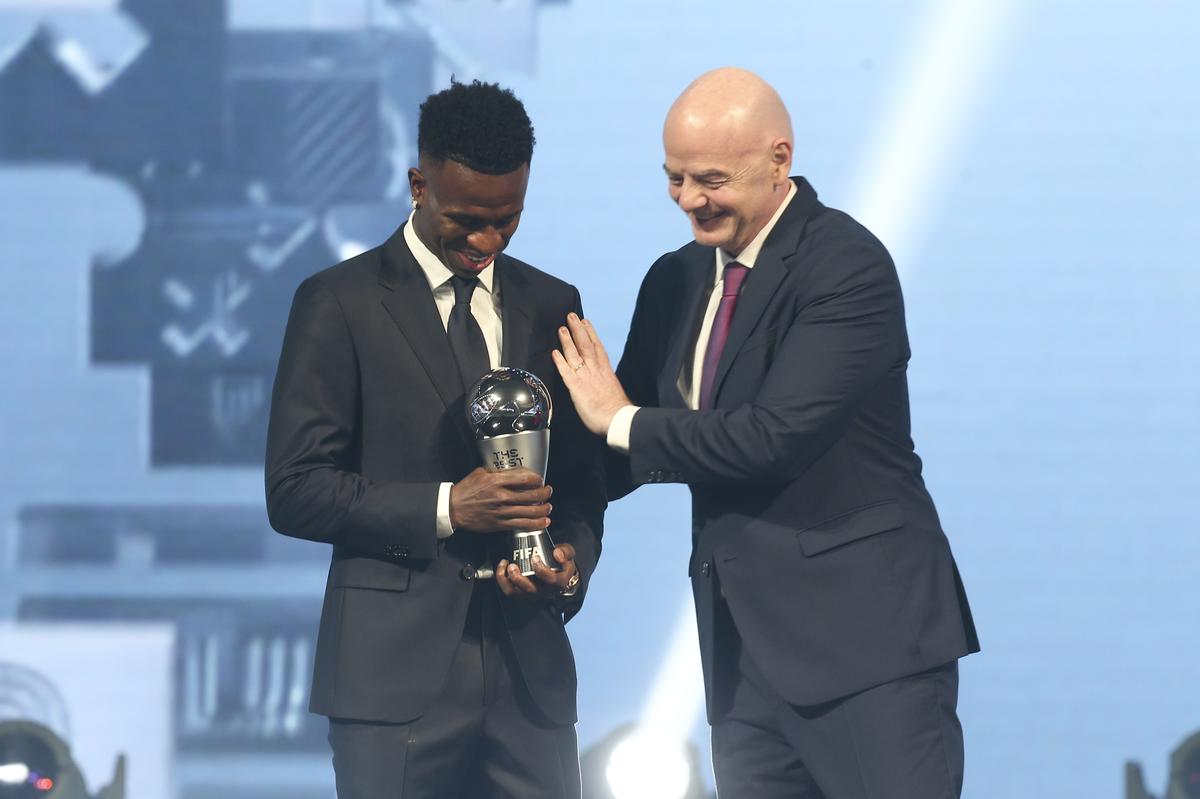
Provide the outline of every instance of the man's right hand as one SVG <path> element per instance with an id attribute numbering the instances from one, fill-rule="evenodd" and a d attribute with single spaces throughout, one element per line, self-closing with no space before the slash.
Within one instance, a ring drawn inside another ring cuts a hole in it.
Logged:
<path id="1" fill-rule="evenodd" d="M 531 470 L 522 468 L 490 472 L 482 468 L 477 468 L 450 488 L 450 520 L 454 529 L 480 533 L 543 530 L 549 526 L 551 487 L 544 485 L 541 477 Z"/>

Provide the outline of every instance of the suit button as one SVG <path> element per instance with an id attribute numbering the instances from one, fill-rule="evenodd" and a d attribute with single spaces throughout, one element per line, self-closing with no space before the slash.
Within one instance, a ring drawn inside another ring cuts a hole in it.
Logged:
<path id="1" fill-rule="evenodd" d="M 704 561 L 701 565 L 701 572 L 703 576 L 708 577 L 711 572 L 711 567 L 709 561 Z"/>
<path id="2" fill-rule="evenodd" d="M 468 562 L 462 568 L 459 575 L 465 580 L 470 581 L 475 579 L 475 572 L 476 570 L 474 565 Z"/>

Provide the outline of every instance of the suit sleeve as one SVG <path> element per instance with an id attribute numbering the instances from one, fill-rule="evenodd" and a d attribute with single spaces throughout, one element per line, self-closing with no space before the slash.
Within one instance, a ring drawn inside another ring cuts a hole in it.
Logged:
<path id="1" fill-rule="evenodd" d="M 602 443 L 585 428 L 564 388 L 559 394 L 555 404 L 547 482 L 554 488 L 551 536 L 555 543 L 571 543 L 576 551 L 576 564 L 581 580 L 576 594 L 561 601 L 564 616 L 568 621 L 581 608 L 591 576 L 595 571 L 601 551 L 603 516 L 607 503 L 605 497 L 602 464 Z M 570 310 L 583 317 L 579 293 L 575 289 Z"/>
<path id="2" fill-rule="evenodd" d="M 285 535 L 344 546 L 367 555 L 429 559 L 437 557 L 436 518 L 439 483 L 375 482 L 356 472 L 360 448 L 358 425 L 361 384 L 353 341 L 341 307 L 333 292 L 316 277 L 304 281 L 296 291 L 287 326 L 272 396 L 265 468 L 267 509 L 271 526 Z"/>
<path id="3" fill-rule="evenodd" d="M 816 262 L 809 276 L 824 275 L 829 285 L 811 297 L 793 316 L 754 402 L 736 408 L 698 411 L 643 407 L 633 419 L 630 451 L 631 477 L 635 484 L 649 481 L 698 483 L 725 481 L 787 482 L 801 475 L 844 431 L 867 393 L 894 368 L 903 368 L 903 310 L 899 287 L 889 256 L 880 248 L 858 243 L 827 253 L 825 263 Z"/>

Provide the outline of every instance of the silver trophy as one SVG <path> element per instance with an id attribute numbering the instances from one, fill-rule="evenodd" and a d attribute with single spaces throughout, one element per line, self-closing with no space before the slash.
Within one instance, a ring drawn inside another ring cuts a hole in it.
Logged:
<path id="1" fill-rule="evenodd" d="M 518 368 L 500 367 L 484 374 L 467 395 L 467 423 L 475 434 L 484 469 L 495 472 L 522 467 L 530 469 L 545 479 L 549 452 L 550 423 L 553 411 L 551 396 L 543 382 L 530 372 Z M 547 530 L 515 532 L 511 536 L 511 562 L 517 564 L 524 576 L 534 575 L 533 559 L 536 554 L 550 570 L 562 571 L 553 554 L 554 545 Z"/>

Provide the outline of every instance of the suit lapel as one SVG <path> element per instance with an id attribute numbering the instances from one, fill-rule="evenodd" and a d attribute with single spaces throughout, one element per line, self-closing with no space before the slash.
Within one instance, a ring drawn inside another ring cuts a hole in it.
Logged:
<path id="1" fill-rule="evenodd" d="M 501 255 L 496 258 L 495 279 L 498 283 L 502 306 L 501 319 L 503 334 L 501 365 L 522 367 L 529 361 L 533 321 L 533 302 L 526 278 L 505 256 Z"/>
<path id="2" fill-rule="evenodd" d="M 715 273 L 715 256 L 712 248 L 697 246 L 689 249 L 685 271 L 685 284 L 679 298 L 680 306 L 680 322 L 670 343 L 659 387 L 660 404 L 664 407 L 687 407 L 686 398 L 679 392 L 678 383 L 685 355 L 698 333 L 698 326 L 702 311 L 701 303 L 705 295 L 704 289 L 712 280 Z"/>
<path id="3" fill-rule="evenodd" d="M 760 253 L 741 290 L 725 347 L 719 361 L 713 387 L 713 403 L 718 399 L 723 381 L 742 346 L 758 325 L 767 307 L 776 294 L 778 287 L 789 271 L 783 260 L 797 251 L 807 219 L 819 205 L 815 192 L 805 178 L 793 178 L 798 191 L 769 234 Z"/>
<path id="4" fill-rule="evenodd" d="M 449 408 L 464 392 L 451 348 L 435 304 L 428 281 L 403 240 L 403 226 L 384 245 L 379 282 L 386 290 L 382 298 L 383 305 L 408 342 L 444 404 Z"/>
<path id="5" fill-rule="evenodd" d="M 765 247 L 746 279 L 739 296 L 726 343 L 718 363 L 712 394 L 714 403 L 719 396 L 722 383 L 742 345 L 758 324 L 768 304 L 774 297 L 779 284 L 787 274 L 787 270 L 780 258 L 766 256 Z"/>

